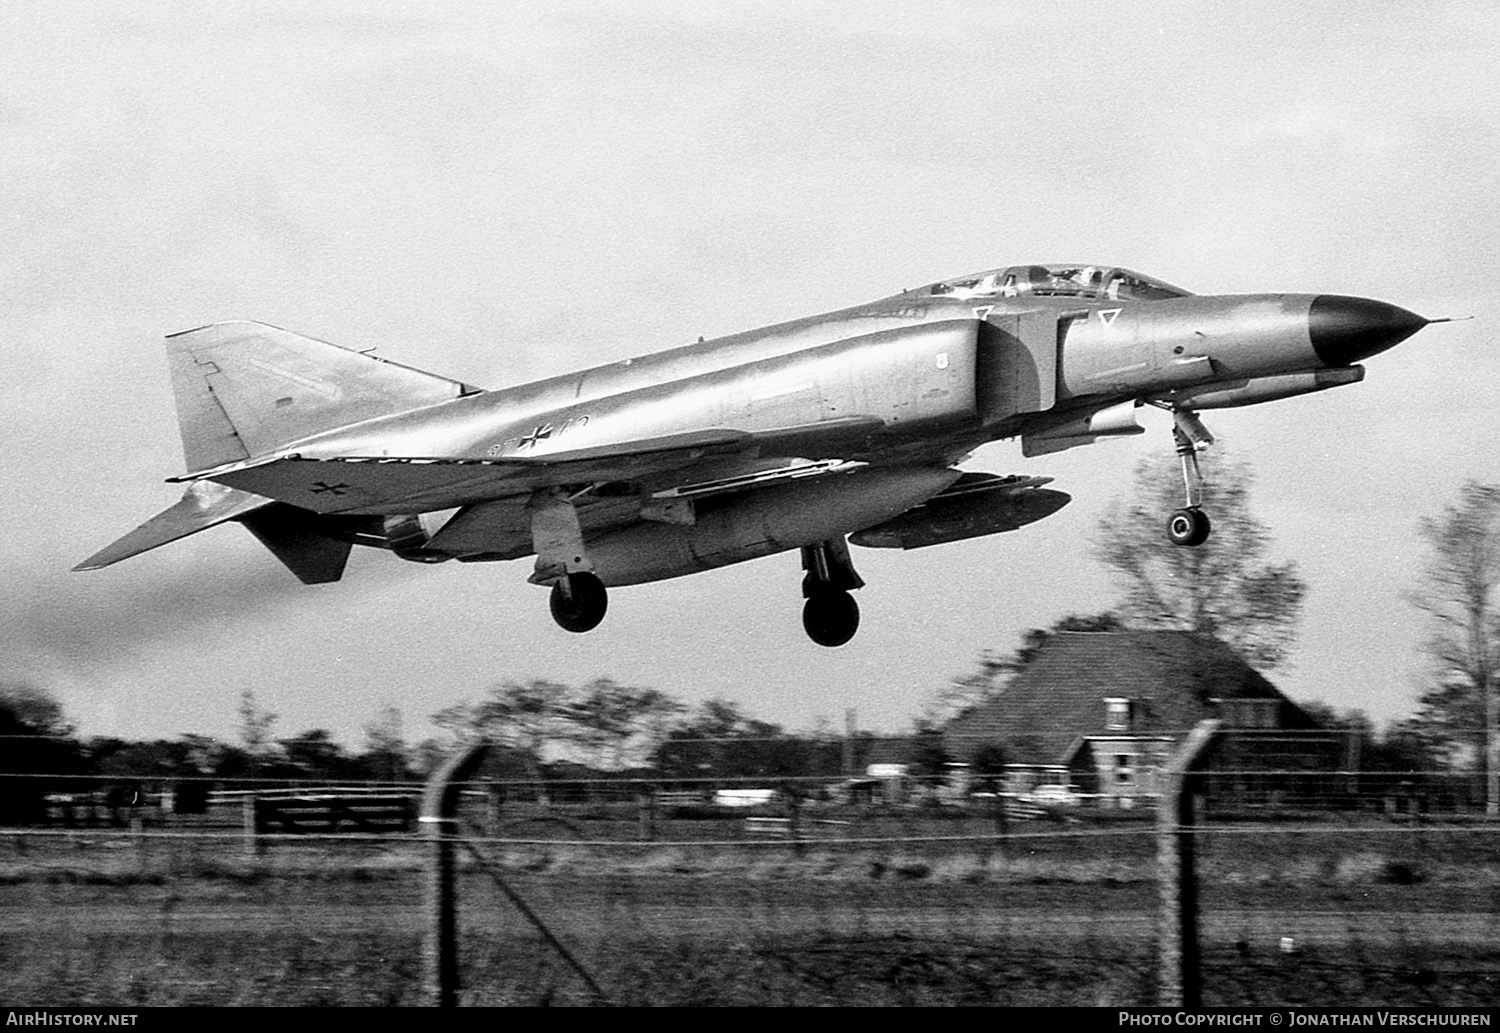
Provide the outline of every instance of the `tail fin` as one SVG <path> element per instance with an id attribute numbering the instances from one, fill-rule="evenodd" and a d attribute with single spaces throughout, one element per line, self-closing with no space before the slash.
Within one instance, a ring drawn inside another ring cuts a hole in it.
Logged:
<path id="1" fill-rule="evenodd" d="M 352 423 L 452 399 L 479 390 L 465 384 L 260 323 L 239 321 L 218 323 L 168 336 L 167 350 L 187 470 L 192 473 L 259 456 L 297 439 Z"/>

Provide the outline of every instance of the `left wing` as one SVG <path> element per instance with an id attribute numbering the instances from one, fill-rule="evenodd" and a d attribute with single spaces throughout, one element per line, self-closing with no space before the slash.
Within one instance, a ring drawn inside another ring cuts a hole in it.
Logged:
<path id="1" fill-rule="evenodd" d="M 753 442 L 751 434 L 731 431 L 704 431 L 634 442 L 619 446 L 584 449 L 545 456 L 466 459 L 401 457 L 334 457 L 320 460 L 295 454 L 256 461 L 198 475 L 203 478 L 323 514 L 347 514 L 432 511 L 466 505 L 503 495 L 555 485 L 632 479 L 685 466 L 707 457 L 744 452 Z"/>
<path id="2" fill-rule="evenodd" d="M 235 464 L 182 479 L 205 479 L 322 514 L 416 513 L 457 507 L 544 487 L 637 479 L 670 473 L 708 458 L 744 455 L 794 456 L 808 454 L 831 455 L 862 446 L 884 423 L 874 417 L 849 417 L 813 424 L 756 432 L 721 429 L 704 430 L 539 456 L 486 458 L 444 458 L 348 456 L 317 459 L 294 454 Z"/>

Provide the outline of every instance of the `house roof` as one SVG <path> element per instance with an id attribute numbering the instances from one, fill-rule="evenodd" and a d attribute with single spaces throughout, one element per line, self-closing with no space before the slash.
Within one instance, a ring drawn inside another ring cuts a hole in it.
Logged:
<path id="1" fill-rule="evenodd" d="M 1052 632 L 1031 663 L 990 699 L 956 717 L 944 731 L 946 749 L 957 757 L 968 758 L 980 744 L 1004 744 L 1012 762 L 1055 763 L 1080 736 L 1111 734 L 1105 727 L 1105 698 L 1124 698 L 1133 701 L 1131 734 L 1159 736 L 1183 732 L 1205 718 L 1215 716 L 1214 699 L 1272 699 L 1278 701 L 1279 728 L 1315 728 L 1316 724 L 1226 644 L 1196 633 L 1180 631 L 1125 631 L 1121 632 Z"/>

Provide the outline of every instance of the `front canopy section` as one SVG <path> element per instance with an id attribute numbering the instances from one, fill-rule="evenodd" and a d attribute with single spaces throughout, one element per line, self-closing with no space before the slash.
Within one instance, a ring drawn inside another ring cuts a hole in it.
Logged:
<path id="1" fill-rule="evenodd" d="M 1150 301 L 1189 296 L 1190 292 L 1145 275 L 1124 268 L 1081 264 L 1056 264 L 1007 267 L 959 277 L 931 285 L 927 291 L 930 295 L 963 299 L 974 298 L 1032 296 L 1061 296 L 1109 300 Z"/>

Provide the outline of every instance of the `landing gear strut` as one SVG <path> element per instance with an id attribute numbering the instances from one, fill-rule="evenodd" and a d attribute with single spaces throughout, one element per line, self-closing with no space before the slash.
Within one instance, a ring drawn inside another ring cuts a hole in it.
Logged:
<path id="1" fill-rule="evenodd" d="M 849 590 L 863 588 L 864 582 L 853 568 L 846 541 L 841 537 L 802 548 L 802 563 L 806 573 L 803 580 L 803 594 L 806 600 L 803 611 L 804 629 L 813 642 L 826 647 L 842 646 L 852 639 L 858 629 L 860 616 L 858 605 Z"/>
<path id="2" fill-rule="evenodd" d="M 1173 512 L 1167 522 L 1168 537 L 1174 545 L 1193 547 L 1203 544 L 1210 537 L 1211 525 L 1208 515 L 1201 510 L 1202 482 L 1196 453 L 1211 444 L 1214 439 L 1194 413 L 1187 409 L 1173 409 L 1174 422 L 1173 435 L 1182 471 L 1186 497 L 1186 506 Z"/>

